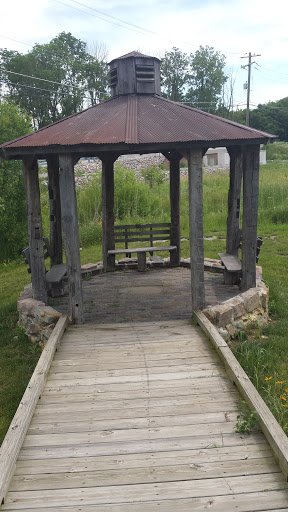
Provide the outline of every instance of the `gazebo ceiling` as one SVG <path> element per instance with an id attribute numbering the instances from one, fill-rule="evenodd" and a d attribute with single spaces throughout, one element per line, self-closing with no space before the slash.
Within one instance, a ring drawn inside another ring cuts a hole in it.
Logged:
<path id="1" fill-rule="evenodd" d="M 19 158 L 26 154 L 44 155 L 53 153 L 74 152 L 93 155 L 105 151 L 112 151 L 124 153 L 150 152 L 185 147 L 201 147 L 226 146 L 267 142 L 276 137 L 272 135 L 169 100 L 159 96 L 157 92 L 160 85 L 159 59 L 133 52 L 111 62 L 112 87 L 114 98 L 75 114 L 33 133 L 1 145 L 0 150 L 4 158 Z"/>

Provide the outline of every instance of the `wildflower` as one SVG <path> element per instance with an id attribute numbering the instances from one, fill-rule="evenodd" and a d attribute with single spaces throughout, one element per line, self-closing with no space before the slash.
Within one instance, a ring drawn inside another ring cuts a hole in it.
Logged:
<path id="1" fill-rule="evenodd" d="M 286 398 L 281 395 L 280 398 L 285 401 L 288 400 Z"/>
<path id="2" fill-rule="evenodd" d="M 267 378 L 266 376 L 265 381 L 268 381 L 272 379 L 272 376 L 268 377 Z"/>
<path id="3" fill-rule="evenodd" d="M 284 407 L 288 407 L 288 404 L 284 404 L 282 403 L 283 408 Z"/>
<path id="4" fill-rule="evenodd" d="M 278 381 L 275 383 L 279 384 L 283 384 L 285 382 L 283 381 Z"/>
<path id="5" fill-rule="evenodd" d="M 284 392 L 288 393 L 288 388 L 284 390 L 286 391 Z"/>

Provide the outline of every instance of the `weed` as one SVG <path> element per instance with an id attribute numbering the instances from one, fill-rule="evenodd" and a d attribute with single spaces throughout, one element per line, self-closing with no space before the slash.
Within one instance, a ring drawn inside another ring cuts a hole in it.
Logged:
<path id="1" fill-rule="evenodd" d="M 234 428 L 237 433 L 246 434 L 250 434 L 257 427 L 258 421 L 258 415 L 256 411 L 251 412 L 245 400 L 242 400 L 240 404 L 236 405 L 240 413 L 237 415 L 237 420 L 236 424 Z"/>

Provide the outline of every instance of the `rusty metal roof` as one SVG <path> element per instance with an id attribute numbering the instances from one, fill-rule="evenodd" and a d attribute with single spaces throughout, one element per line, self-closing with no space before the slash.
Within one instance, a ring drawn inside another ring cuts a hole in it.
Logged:
<path id="1" fill-rule="evenodd" d="M 29 148 L 35 153 L 45 152 L 45 148 L 55 149 L 55 152 L 68 147 L 81 145 L 82 148 L 94 146 L 94 151 L 101 150 L 105 144 L 106 150 L 117 150 L 117 144 L 131 152 L 131 145 L 140 146 L 144 148 L 158 147 L 165 144 L 189 143 L 189 147 L 194 144 L 211 147 L 215 144 L 224 146 L 240 143 L 266 142 L 275 136 L 195 109 L 182 104 L 176 103 L 156 95 L 132 95 L 116 97 L 43 128 L 36 132 L 0 145 L 5 158 L 16 154 L 21 155 L 21 148 L 25 154 Z"/>

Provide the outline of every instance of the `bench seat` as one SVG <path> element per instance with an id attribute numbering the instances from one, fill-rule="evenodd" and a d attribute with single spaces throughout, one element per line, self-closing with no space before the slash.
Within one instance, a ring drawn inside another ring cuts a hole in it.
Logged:
<path id="1" fill-rule="evenodd" d="M 218 253 L 219 256 L 224 267 L 224 283 L 227 284 L 238 284 L 240 280 L 242 269 L 242 264 L 238 257 L 238 256 L 226 253 Z"/>
<path id="2" fill-rule="evenodd" d="M 54 265 L 45 275 L 46 282 L 50 284 L 57 283 L 59 283 L 63 278 L 67 272 L 67 266 L 64 262 L 60 264 Z"/>
<path id="3" fill-rule="evenodd" d="M 153 250 L 153 252 L 162 251 L 173 251 L 177 250 L 177 246 L 150 246 L 152 247 L 130 248 L 125 248 L 110 250 L 108 250 L 108 255 L 124 254 L 128 254 L 137 253 L 138 263 L 138 271 L 142 272 L 147 270 L 146 261 L 146 254 L 147 252 L 151 253 Z"/>

